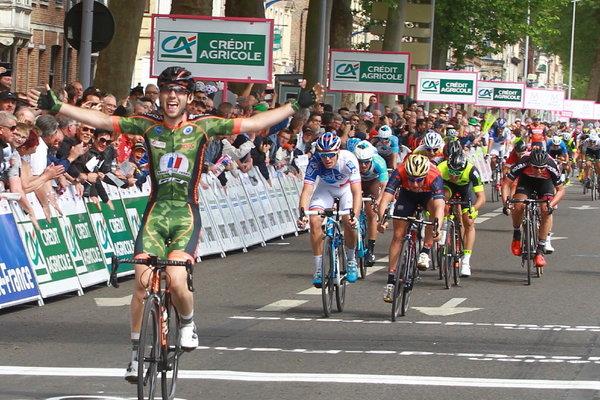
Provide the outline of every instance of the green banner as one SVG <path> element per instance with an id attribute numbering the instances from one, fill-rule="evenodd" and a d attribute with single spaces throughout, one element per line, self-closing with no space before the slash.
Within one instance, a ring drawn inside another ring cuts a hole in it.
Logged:
<path id="1" fill-rule="evenodd" d="M 32 241 L 31 247 L 36 248 L 40 248 L 46 263 L 46 268 L 51 280 L 56 281 L 69 278 L 76 277 L 76 273 L 72 259 L 70 257 L 66 241 L 63 235 L 58 219 L 53 217 L 50 222 L 40 219 L 38 222 L 42 229 L 34 235 L 30 230 L 27 234 L 26 241 Z M 43 271 L 36 269 L 36 275 Z"/>
<path id="2" fill-rule="evenodd" d="M 462 95 L 469 96 L 473 95 L 473 88 L 474 86 L 473 81 L 468 80 L 448 79 L 440 79 L 440 89 L 439 94 Z"/>
<path id="3" fill-rule="evenodd" d="M 205 32 L 199 32 L 197 35 L 197 62 L 211 64 L 227 64 L 234 65 L 238 64 L 246 66 L 263 66 L 266 62 L 266 35 L 244 34 Z"/>
<path id="4" fill-rule="evenodd" d="M 106 270 L 104 258 L 94 234 L 90 219 L 86 212 L 81 214 L 76 214 L 66 217 L 68 224 L 64 225 L 65 236 L 70 245 L 71 254 L 76 263 L 77 270 L 79 274 L 84 273 L 88 273 L 100 270 Z"/>
<path id="5" fill-rule="evenodd" d="M 405 78 L 404 74 L 405 68 L 405 63 L 381 62 L 361 61 L 359 71 L 359 82 L 400 83 L 405 83 Z"/>
<path id="6" fill-rule="evenodd" d="M 136 238 L 140 228 L 142 219 L 149 199 L 145 196 L 141 197 L 123 198 L 123 202 L 126 209 L 126 213 L 128 218 L 134 239 Z"/>
<path id="7" fill-rule="evenodd" d="M 102 203 L 102 214 L 106 222 L 106 226 L 108 230 L 113 247 L 113 253 L 119 258 L 132 258 L 134 253 L 134 239 L 128 220 L 127 214 L 121 201 L 112 201 L 112 210 L 107 203 Z"/>

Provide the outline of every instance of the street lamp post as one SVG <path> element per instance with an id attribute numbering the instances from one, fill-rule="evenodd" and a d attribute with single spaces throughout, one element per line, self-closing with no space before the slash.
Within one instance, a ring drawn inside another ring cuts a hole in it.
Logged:
<path id="1" fill-rule="evenodd" d="M 573 67 L 574 45 L 575 22 L 576 14 L 576 5 L 578 0 L 572 0 L 573 4 L 572 25 L 571 36 L 570 51 L 569 72 L 568 95 L 568 99 L 571 100 L 572 90 L 572 81 Z"/>

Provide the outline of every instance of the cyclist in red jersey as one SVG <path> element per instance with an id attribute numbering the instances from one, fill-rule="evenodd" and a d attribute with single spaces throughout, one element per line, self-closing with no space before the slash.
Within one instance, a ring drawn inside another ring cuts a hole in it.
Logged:
<path id="1" fill-rule="evenodd" d="M 383 233 L 387 225 L 384 217 L 388 206 L 393 200 L 398 190 L 398 196 L 394 210 L 394 216 L 407 217 L 413 215 L 418 206 L 429 212 L 432 218 L 442 221 L 444 217 L 444 186 L 440 172 L 424 155 L 413 155 L 407 157 L 406 161 L 398 166 L 392 173 L 383 194 L 378 213 L 379 221 L 378 230 Z M 399 219 L 393 219 L 393 235 L 389 251 L 388 280 L 384 293 L 384 302 L 391 302 L 395 280 L 395 273 L 407 222 Z M 428 267 L 430 260 L 430 250 L 434 240 L 439 240 L 439 232 L 434 232 L 429 225 L 426 230 L 424 244 L 420 251 L 418 262 L 418 268 L 425 271 Z"/>
<path id="2" fill-rule="evenodd" d="M 547 148 L 546 147 L 546 137 L 547 129 L 545 125 L 540 123 L 539 117 L 532 117 L 532 123 L 528 126 L 527 131 L 527 135 L 529 139 L 529 142 L 532 147 L 537 146 L 543 149 Z"/>

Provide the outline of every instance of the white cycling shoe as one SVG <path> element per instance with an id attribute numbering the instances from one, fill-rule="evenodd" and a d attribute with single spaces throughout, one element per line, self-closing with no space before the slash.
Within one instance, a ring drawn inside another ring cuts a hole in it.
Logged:
<path id="1" fill-rule="evenodd" d="M 471 271 L 469 262 L 463 262 L 465 261 L 461 262 L 460 272 L 460 276 L 463 277 L 470 277 L 471 275 Z"/>
<path id="2" fill-rule="evenodd" d="M 187 351 L 191 351 L 197 348 L 199 344 L 199 340 L 196 331 L 196 326 L 194 322 L 181 326 L 180 331 L 180 338 L 179 343 L 183 350 Z"/>
<path id="3" fill-rule="evenodd" d="M 429 269 L 430 263 L 430 258 L 429 254 L 424 253 L 420 253 L 419 256 L 417 263 L 417 268 L 422 271 Z"/>
<path id="4" fill-rule="evenodd" d="M 127 382 L 134 384 L 137 383 L 138 379 L 138 364 L 137 360 L 132 360 L 128 365 L 125 373 L 124 378 Z"/>

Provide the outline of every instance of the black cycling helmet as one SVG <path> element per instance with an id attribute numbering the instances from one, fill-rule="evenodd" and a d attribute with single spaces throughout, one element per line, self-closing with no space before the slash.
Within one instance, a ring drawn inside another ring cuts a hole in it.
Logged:
<path id="1" fill-rule="evenodd" d="M 461 171 L 465 169 L 467 165 L 467 158 L 465 154 L 461 151 L 459 151 L 452 154 L 451 154 L 448 161 L 448 165 L 450 169 L 458 171 Z"/>
<path id="2" fill-rule="evenodd" d="M 450 158 L 452 154 L 458 152 L 462 153 L 462 147 L 459 141 L 457 140 L 450 140 L 444 148 L 443 151 L 446 158 Z"/>
<path id="3" fill-rule="evenodd" d="M 527 149 L 527 145 L 521 140 L 520 140 L 515 143 L 514 148 L 516 153 L 524 153 Z"/>
<path id="4" fill-rule="evenodd" d="M 173 84 L 179 85 L 185 87 L 190 93 L 194 91 L 195 87 L 195 82 L 191 75 L 189 71 L 182 67 L 175 66 L 166 68 L 159 76 L 157 82 L 159 88 L 166 85 Z"/>
<path id="5" fill-rule="evenodd" d="M 535 148 L 530 154 L 530 164 L 535 167 L 543 167 L 547 165 L 548 157 L 548 155 L 546 151 L 540 148 Z"/>

